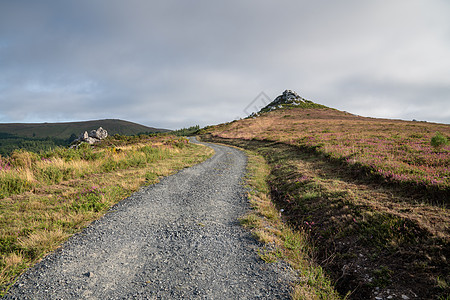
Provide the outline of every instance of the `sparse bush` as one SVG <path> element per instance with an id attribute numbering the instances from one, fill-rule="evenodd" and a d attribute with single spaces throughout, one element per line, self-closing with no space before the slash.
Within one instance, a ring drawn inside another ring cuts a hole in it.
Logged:
<path id="1" fill-rule="evenodd" d="M 150 172 L 150 171 L 146 173 L 145 176 L 146 181 L 151 182 L 155 181 L 158 177 L 158 175 L 156 173 L 152 172 Z"/>
<path id="2" fill-rule="evenodd" d="M 78 148 L 77 150 L 79 153 L 81 159 L 89 161 L 94 161 L 98 159 L 102 156 L 102 153 L 98 152 L 94 152 L 93 148 L 90 144 L 84 143 L 82 143 Z"/>
<path id="3" fill-rule="evenodd" d="M 375 281 L 371 284 L 375 286 L 383 287 L 387 286 L 391 281 L 391 276 L 392 278 L 393 271 L 391 270 L 386 266 L 381 266 L 380 268 L 373 271 L 374 280 Z"/>
<path id="4" fill-rule="evenodd" d="M 434 136 L 431 139 L 431 144 L 436 150 L 440 150 L 443 146 L 447 146 L 449 143 L 448 138 L 440 133 L 441 132 L 436 132 Z"/>
<path id="5" fill-rule="evenodd" d="M 62 181 L 64 176 L 63 171 L 58 167 L 53 165 L 49 165 L 40 170 L 39 178 L 44 182 L 49 184 L 58 183 Z"/>
<path id="6" fill-rule="evenodd" d="M 143 166 L 147 163 L 147 159 L 145 155 L 143 153 L 135 152 L 132 152 L 128 153 L 126 161 L 127 165 L 131 167 L 138 167 Z"/>
<path id="7" fill-rule="evenodd" d="M 170 139 L 168 140 L 163 144 L 179 148 L 181 149 L 185 147 L 189 142 L 189 140 L 183 137 L 181 137 L 177 139 Z"/>
<path id="8" fill-rule="evenodd" d="M 103 199 L 103 192 L 96 187 L 92 187 L 91 189 L 87 190 L 81 192 L 74 203 L 73 202 L 72 208 L 76 211 L 91 211 L 98 212 L 105 208 L 108 204 L 102 201 Z"/>
<path id="9" fill-rule="evenodd" d="M 76 150 L 78 149 L 71 148 L 67 148 L 59 147 L 50 152 L 56 157 L 58 157 L 64 159 L 67 163 L 67 161 L 71 161 L 75 160 L 80 159 L 80 151 Z"/>
<path id="10" fill-rule="evenodd" d="M 10 172 L 6 172 L 2 174 L 1 173 L 0 182 L 0 199 L 7 197 L 14 194 L 19 194 L 26 191 L 31 189 L 32 188 L 32 184 L 26 180 L 21 178 L 17 175 L 9 173 Z"/>
<path id="11" fill-rule="evenodd" d="M 13 167 L 27 168 L 31 168 L 33 162 L 37 161 L 40 158 L 37 154 L 23 150 L 22 149 L 20 150 L 16 150 L 11 154 L 10 159 L 11 163 Z"/>
<path id="12" fill-rule="evenodd" d="M 197 134 L 200 129 L 200 126 L 198 125 L 194 125 L 196 126 L 193 126 L 186 128 L 179 129 L 174 131 L 170 132 L 171 135 L 184 136 L 189 136 Z"/>
<path id="13" fill-rule="evenodd" d="M 68 180 L 76 177 L 76 170 L 74 168 L 70 167 L 66 167 L 62 169 L 63 179 L 64 180 Z"/>
<path id="14" fill-rule="evenodd" d="M 119 164 L 113 159 L 112 158 L 108 158 L 103 162 L 101 166 L 101 170 L 104 172 L 110 172 L 115 170 L 119 168 Z"/>
<path id="15" fill-rule="evenodd" d="M 140 149 L 140 151 L 144 153 L 146 157 L 147 163 L 151 163 L 160 159 L 161 159 L 165 156 L 162 150 L 160 149 L 149 146 L 145 146 Z"/>
<path id="16" fill-rule="evenodd" d="M 257 215 L 253 214 L 249 214 L 244 216 L 239 219 L 240 224 L 248 228 L 255 228 L 259 226 L 261 222 L 260 218 Z"/>

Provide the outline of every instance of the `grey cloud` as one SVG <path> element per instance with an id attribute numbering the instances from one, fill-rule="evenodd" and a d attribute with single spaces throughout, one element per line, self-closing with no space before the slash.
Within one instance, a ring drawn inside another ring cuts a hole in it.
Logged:
<path id="1" fill-rule="evenodd" d="M 366 116 L 393 118 L 399 118 L 408 120 L 417 119 L 438 122 L 449 123 L 450 117 L 450 110 L 445 108 L 449 107 L 450 85 L 444 84 L 426 84 L 408 83 L 389 80 L 381 80 L 367 76 L 366 78 L 352 78 L 339 82 L 333 90 L 339 90 L 341 106 L 342 109 Z"/>
<path id="2" fill-rule="evenodd" d="M 426 119 L 450 123 L 449 110 L 450 62 L 448 55 L 450 48 L 450 22 L 448 18 L 450 6 L 446 1 L 423 2 L 419 0 L 391 2 L 335 1 L 229 1 L 223 2 L 203 1 L 79 1 L 17 1 L 0 4 L 0 122 L 55 121 L 101 118 L 122 118 L 154 126 L 173 128 L 195 124 L 205 125 L 228 121 L 244 115 L 243 109 L 262 91 L 274 98 L 286 88 L 297 90 L 304 97 L 337 108 L 369 116 L 385 117 Z M 420 101 L 425 97 L 430 100 L 427 106 Z M 102 107 L 93 112 L 86 107 Z M 382 111 L 375 102 L 384 103 Z"/>

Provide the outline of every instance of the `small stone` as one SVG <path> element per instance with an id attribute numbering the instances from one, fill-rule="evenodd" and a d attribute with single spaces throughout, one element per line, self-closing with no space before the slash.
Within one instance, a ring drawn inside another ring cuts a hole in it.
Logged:
<path id="1" fill-rule="evenodd" d="M 390 295 L 386 298 L 389 299 L 393 299 L 393 297 L 394 296 Z"/>
<path id="2" fill-rule="evenodd" d="M 402 295 L 402 297 L 401 295 L 402 299 L 406 300 L 411 299 L 406 295 Z"/>
<path id="3" fill-rule="evenodd" d="M 380 297 L 375 297 L 376 300 L 382 300 L 384 298 Z"/>
<path id="4" fill-rule="evenodd" d="M 94 273 L 92 272 L 89 272 L 82 274 L 87 277 L 89 277 L 89 278 L 94 276 Z"/>

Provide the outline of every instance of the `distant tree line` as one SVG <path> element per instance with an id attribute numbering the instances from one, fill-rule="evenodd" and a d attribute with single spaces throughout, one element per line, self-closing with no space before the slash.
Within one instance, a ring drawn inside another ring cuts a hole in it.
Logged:
<path id="1" fill-rule="evenodd" d="M 19 136 L 12 134 L 0 132 L 0 156 L 9 156 L 14 150 L 19 149 L 23 149 L 29 151 L 38 153 L 41 151 L 47 151 L 51 149 L 55 148 L 59 146 L 68 146 L 71 142 L 77 138 L 75 134 L 72 134 L 70 138 L 66 139 L 55 138 L 49 137 L 43 138 L 31 137 L 27 137 Z"/>
<path id="2" fill-rule="evenodd" d="M 200 130 L 200 126 L 199 125 L 195 125 L 187 128 L 183 128 L 176 130 L 170 132 L 169 134 L 173 135 L 182 136 L 187 136 L 194 135 Z"/>
<path id="3" fill-rule="evenodd" d="M 42 151 L 47 151 L 60 146 L 65 147 L 70 145 L 78 137 L 73 133 L 68 139 L 64 139 L 51 137 L 42 138 L 38 137 L 26 137 L 8 133 L 0 132 L 0 156 L 9 156 L 14 150 L 23 149 L 32 152 L 38 153 Z M 133 136 L 150 135 L 148 136 L 161 135 L 167 135 L 165 134 L 180 136 L 188 136 L 196 134 L 200 129 L 199 125 L 189 127 L 163 133 L 147 132 L 142 132 Z"/>

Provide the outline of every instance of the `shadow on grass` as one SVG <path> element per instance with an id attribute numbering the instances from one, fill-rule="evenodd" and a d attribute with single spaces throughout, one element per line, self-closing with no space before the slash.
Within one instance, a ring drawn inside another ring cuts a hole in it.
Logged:
<path id="1" fill-rule="evenodd" d="M 394 184 L 373 175 L 365 169 L 350 168 L 340 162 L 317 154 L 311 149 L 305 149 L 277 142 L 215 138 L 204 136 L 203 140 L 229 144 L 257 152 L 265 158 L 271 169 L 268 181 L 271 196 L 278 208 L 283 210 L 283 217 L 293 227 L 309 233 L 310 242 L 315 249 L 315 259 L 328 273 L 334 281 L 336 289 L 343 295 L 351 291 L 350 299 L 368 299 L 377 296 L 382 298 L 390 296 L 397 297 L 404 295 L 411 298 L 418 297 L 422 299 L 444 299 L 449 293 L 450 269 L 446 260 L 450 254 L 448 225 L 450 220 L 444 204 L 440 201 L 449 191 L 435 191 L 431 194 L 421 188 L 411 189 L 408 185 Z"/>

